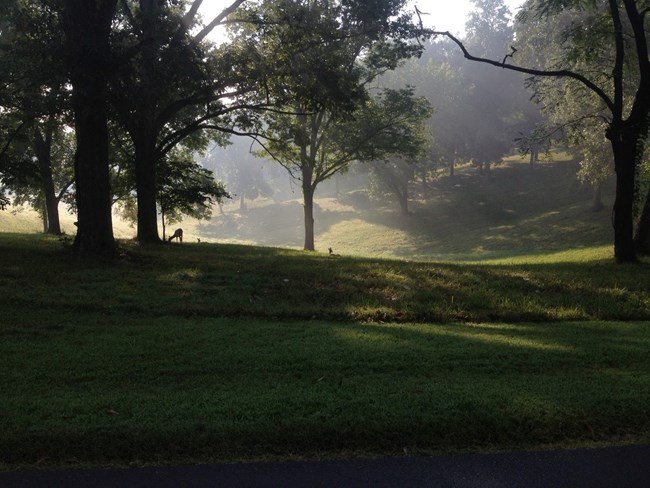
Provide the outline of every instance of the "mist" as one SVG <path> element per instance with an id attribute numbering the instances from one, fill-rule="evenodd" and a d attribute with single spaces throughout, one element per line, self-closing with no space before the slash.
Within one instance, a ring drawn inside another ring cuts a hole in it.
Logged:
<path id="1" fill-rule="evenodd" d="M 314 202 L 316 251 L 360 255 L 413 258 L 478 259 L 510 253 L 560 249 L 566 245 L 566 230 L 573 231 L 595 243 L 607 243 L 609 239 L 606 212 L 588 212 L 594 204 L 594 191 L 590 184 L 579 182 L 580 159 L 569 145 L 534 142 L 530 135 L 547 119 L 526 89 L 522 75 L 465 62 L 448 42 L 430 42 L 421 58 L 412 60 L 378 80 L 374 90 L 414 86 L 416 95 L 425 97 L 436 110 L 424 126 L 430 140 L 423 156 L 416 160 L 391 159 L 352 164 L 317 186 Z M 279 163 L 264 155 L 260 145 L 248 137 L 233 137 L 227 147 L 212 146 L 199 161 L 224 183 L 233 197 L 214 209 L 212 220 L 199 222 L 194 231 L 201 241 L 301 248 L 304 235 L 302 187 Z M 611 175 L 605 180 L 598 196 L 601 208 L 613 198 Z M 562 221 L 574 221 L 569 229 Z"/>

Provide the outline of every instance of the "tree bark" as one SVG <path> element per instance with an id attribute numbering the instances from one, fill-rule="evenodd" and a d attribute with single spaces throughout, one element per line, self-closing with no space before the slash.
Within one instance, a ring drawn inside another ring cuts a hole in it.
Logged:
<path id="1" fill-rule="evenodd" d="M 115 242 L 112 229 L 111 198 L 108 161 L 107 93 L 107 80 L 110 69 L 110 53 L 109 38 L 112 20 L 115 13 L 117 0 L 66 0 L 64 10 L 64 29 L 67 46 L 67 64 L 70 75 L 77 147 L 75 157 L 75 180 L 78 220 L 74 248 L 78 253 L 101 254 L 114 254 Z"/>
<path id="2" fill-rule="evenodd" d="M 397 192 L 398 201 L 400 209 L 400 212 L 401 216 L 408 216 L 409 214 L 408 199 L 408 191 L 405 191 L 401 192 Z"/>
<path id="3" fill-rule="evenodd" d="M 529 162 L 529 166 L 532 171 L 538 161 L 539 151 L 537 148 L 533 147 L 530 149 Z"/>
<path id="4" fill-rule="evenodd" d="M 34 150 L 38 164 L 41 183 L 45 201 L 45 232 L 54 235 L 61 235 L 61 231 L 58 207 L 59 200 L 56 194 L 53 178 L 51 159 L 52 132 L 49 128 L 45 138 L 38 127 L 34 132 Z"/>
<path id="5" fill-rule="evenodd" d="M 155 126 L 156 103 L 154 87 L 158 81 L 156 77 L 156 43 L 157 31 L 156 27 L 159 17 L 159 6 L 157 0 L 140 0 L 140 9 L 142 17 L 142 52 L 140 96 L 141 100 L 136 117 L 137 134 L 132 134 L 136 150 L 135 165 L 138 214 L 137 233 L 137 240 L 142 243 L 160 243 L 157 225 L 156 184 L 156 171 L 157 157 L 156 153 L 157 133 Z"/>
<path id="6" fill-rule="evenodd" d="M 616 262 L 623 263 L 636 261 L 636 255 L 633 234 L 633 215 L 635 184 L 635 167 L 638 137 L 631 137 L 625 134 L 611 131 L 608 134 L 613 147 L 616 176 L 616 194 L 613 214 L 614 236 L 614 251 Z"/>
<path id="7" fill-rule="evenodd" d="M 602 186 L 603 185 L 599 184 L 595 186 L 594 185 L 593 190 L 592 204 L 590 210 L 591 212 L 597 212 L 603 209 L 604 205 L 602 201 Z"/>
<path id="8" fill-rule="evenodd" d="M 637 231 L 635 237 L 635 245 L 638 253 L 644 255 L 650 255 L 650 189 L 645 197 L 645 201 L 637 227 Z"/>
<path id="9" fill-rule="evenodd" d="M 137 240 L 142 243 L 160 243 L 161 241 L 158 233 L 156 195 L 156 173 L 155 140 L 151 141 L 152 137 L 146 123 L 144 128 L 140 127 L 140 133 L 134 138 L 135 148 L 135 166 L 137 201 Z"/>
<path id="10" fill-rule="evenodd" d="M 314 222 L 313 211 L 314 207 L 313 203 L 314 195 L 314 189 L 312 184 L 313 172 L 312 167 L 303 164 L 302 173 L 302 184 L 304 215 L 304 227 L 305 231 L 304 250 L 313 251 L 315 250 L 314 237 Z"/>

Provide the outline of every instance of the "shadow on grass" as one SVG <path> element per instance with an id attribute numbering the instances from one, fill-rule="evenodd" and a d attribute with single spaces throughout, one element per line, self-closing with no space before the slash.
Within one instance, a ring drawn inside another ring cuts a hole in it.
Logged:
<path id="1" fill-rule="evenodd" d="M 3 365 L 15 374 L 2 377 L 2 389 L 12 393 L 0 399 L 0 458 L 6 463 L 32 463 L 44 458 L 43 465 L 75 462 L 149 462 L 226 460 L 274 456 L 287 457 L 340 453 L 391 454 L 521 448 L 637 440 L 650 434 L 647 407 L 650 396 L 650 335 L 644 323 L 466 324 L 439 325 L 326 323 L 321 321 L 272 323 L 252 320 L 182 319 L 169 317 L 153 323 L 144 319 L 122 324 L 104 318 L 94 328 L 78 327 L 72 331 L 51 331 L 47 339 L 11 339 L 0 344 Z M 92 321 L 92 315 L 79 319 Z"/>

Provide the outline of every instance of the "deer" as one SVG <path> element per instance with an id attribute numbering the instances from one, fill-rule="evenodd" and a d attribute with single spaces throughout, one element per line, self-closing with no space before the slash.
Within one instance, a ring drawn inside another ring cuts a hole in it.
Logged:
<path id="1" fill-rule="evenodd" d="M 176 238 L 177 239 L 181 242 L 183 242 L 183 231 L 180 227 L 178 230 L 177 228 L 174 232 L 168 239 L 169 242 Z"/>

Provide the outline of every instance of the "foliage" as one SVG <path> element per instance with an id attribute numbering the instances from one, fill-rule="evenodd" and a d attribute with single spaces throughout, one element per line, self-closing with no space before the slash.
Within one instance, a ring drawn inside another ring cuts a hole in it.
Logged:
<path id="1" fill-rule="evenodd" d="M 262 39 L 268 39 L 266 55 L 283 66 L 271 82 L 269 89 L 281 101 L 283 96 L 289 97 L 282 110 L 272 112 L 265 117 L 263 135 L 269 141 L 262 144 L 265 151 L 286 168 L 292 177 L 301 182 L 304 201 L 305 249 L 314 250 L 313 196 L 318 184 L 346 169 L 351 161 L 377 158 L 394 150 L 400 136 L 392 128 L 375 125 L 380 109 L 371 118 L 370 113 L 374 102 L 369 99 L 368 86 L 381 73 L 395 68 L 402 59 L 420 53 L 421 47 L 415 41 L 425 33 L 410 19 L 403 0 L 385 0 L 366 5 L 352 0 L 334 2 L 281 2 L 265 4 L 256 14 L 265 19 Z M 402 95 L 387 93 L 382 96 L 386 108 Z M 387 121 L 397 128 L 400 117 L 390 115 Z M 365 119 L 361 124 L 349 123 L 358 116 Z M 392 148 L 380 149 L 383 139 Z M 282 20 L 287 18 L 293 19 L 288 25 Z"/>
<path id="2" fill-rule="evenodd" d="M 60 21 L 51 5 L 26 1 L 14 3 L 2 12 L 6 28 L 1 32 L 3 65 L 2 82 L 4 94 L 1 98 L 4 140 L 3 159 L 5 159 L 3 181 L 16 194 L 16 204 L 29 203 L 44 216 L 45 231 L 60 235 L 58 203 L 66 197 L 71 198 L 67 192 L 72 183 L 73 159 L 70 153 L 70 136 L 69 91 L 66 86 L 67 80 L 63 63 L 63 50 Z"/>
<path id="3" fill-rule="evenodd" d="M 175 148 L 204 149 L 210 140 L 206 129 L 219 129 L 221 122 L 226 129 L 231 127 L 230 121 L 218 119 L 238 104 L 239 94 L 249 89 L 241 86 L 247 80 L 241 74 L 229 47 L 216 48 L 209 42 L 200 38 L 204 31 L 196 32 L 197 20 L 195 8 L 182 2 L 124 2 L 120 17 L 119 29 L 114 34 L 113 47 L 127 62 L 119 63 L 119 69 L 111 82 L 110 99 L 116 117 L 130 137 L 133 150 L 133 171 L 137 200 L 138 239 L 143 242 L 158 242 L 156 199 L 160 190 L 156 188 L 156 174 L 168 168 L 163 162 Z"/>
<path id="4" fill-rule="evenodd" d="M 618 262 L 636 262 L 633 215 L 637 168 L 641 160 L 650 122 L 650 96 L 650 60 L 648 56 L 648 42 L 644 23 L 647 10 L 645 1 L 626 0 L 622 6 L 617 0 L 592 2 L 541 1 L 531 0 L 524 6 L 523 20 L 531 14 L 533 19 L 548 21 L 553 15 L 567 11 L 596 13 L 596 21 L 578 28 L 573 24 L 561 27 L 566 43 L 574 47 L 562 51 L 561 62 L 567 65 L 559 69 L 548 65 L 535 68 L 513 64 L 516 48 L 499 60 L 473 55 L 461 41 L 448 32 L 434 32 L 452 40 L 461 50 L 465 58 L 476 62 L 531 75 L 535 77 L 569 80 L 579 83 L 591 96 L 595 96 L 607 109 L 607 126 L 606 135 L 612 145 L 616 175 L 616 200 L 614 206 L 614 243 L 615 255 Z M 593 53 L 605 52 L 611 78 L 603 77 L 598 69 L 593 70 Z M 632 60 L 634 72 L 625 69 L 627 60 Z M 610 42 L 601 42 L 604 34 Z M 630 82 L 634 89 L 626 89 Z"/>
<path id="5" fill-rule="evenodd" d="M 215 175 L 222 179 L 231 193 L 233 198 L 239 198 L 240 204 L 240 210 L 246 208 L 246 200 L 254 200 L 258 198 L 271 197 L 275 190 L 272 186 L 268 176 L 263 170 L 260 160 L 253 154 L 254 141 L 245 137 L 237 137 L 232 139 L 227 147 L 221 148 L 214 144 L 200 161 L 204 167 L 212 168 Z"/>
<path id="6" fill-rule="evenodd" d="M 210 171 L 204 168 L 193 160 L 190 153 L 178 151 L 174 151 L 162 162 L 157 183 L 158 195 L 158 203 L 162 217 L 163 233 L 164 238 L 166 225 L 180 222 L 185 215 L 199 220 L 210 218 L 213 205 L 221 202 L 223 198 L 231 198 L 221 182 L 215 181 Z"/>

